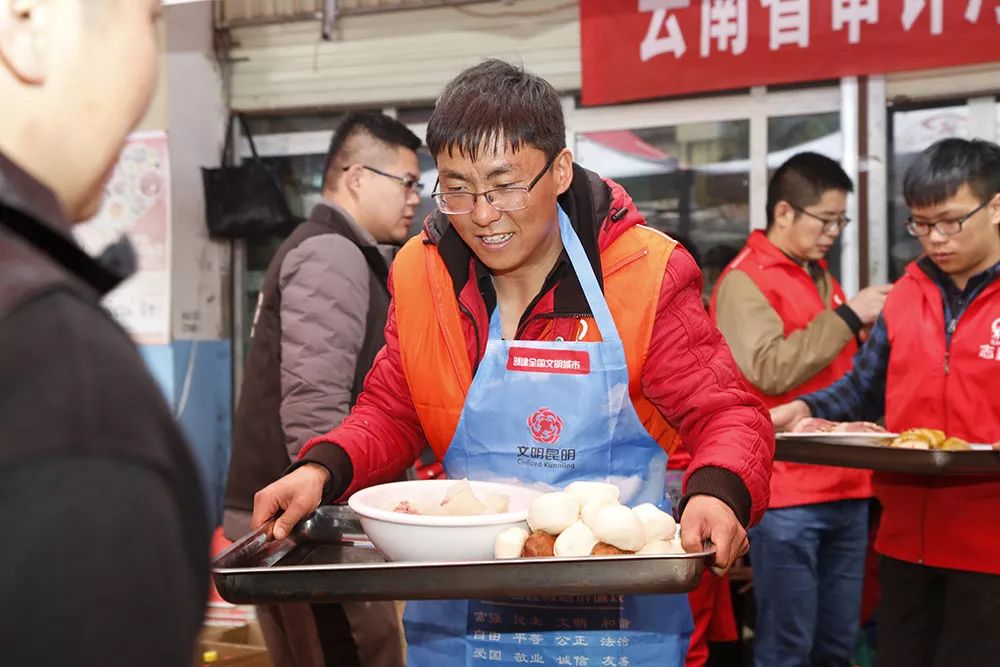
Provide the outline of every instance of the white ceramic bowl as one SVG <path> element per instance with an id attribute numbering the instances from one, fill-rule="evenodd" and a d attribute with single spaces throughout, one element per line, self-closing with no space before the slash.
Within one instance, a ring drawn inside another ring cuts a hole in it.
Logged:
<path id="1" fill-rule="evenodd" d="M 404 500 L 411 500 L 427 495 L 443 499 L 447 490 L 457 480 L 413 480 L 373 486 L 357 492 L 349 498 L 348 505 L 359 517 L 366 534 L 375 546 L 391 561 L 446 561 L 489 560 L 493 558 L 494 541 L 497 534 L 510 527 L 520 525 L 527 528 L 526 521 L 530 504 L 541 492 L 533 489 L 500 483 L 469 481 L 474 494 L 489 492 L 510 496 L 510 511 L 505 513 L 467 516 L 434 516 L 406 514 L 384 509 Z"/>

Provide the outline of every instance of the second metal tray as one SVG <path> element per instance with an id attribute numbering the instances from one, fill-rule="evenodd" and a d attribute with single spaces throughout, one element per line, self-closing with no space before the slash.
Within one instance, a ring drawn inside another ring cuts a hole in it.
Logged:
<path id="1" fill-rule="evenodd" d="M 686 593 L 694 589 L 714 551 L 654 556 L 620 556 L 577 558 L 546 558 L 453 562 L 388 562 L 365 538 L 356 519 L 345 506 L 324 506 L 297 527 L 292 536 L 282 541 L 268 541 L 265 528 L 245 536 L 217 557 L 213 565 L 214 583 L 223 598 L 233 603 L 314 602 L 365 600 L 472 599 L 543 596 L 566 596 L 671 593 Z"/>
<path id="2" fill-rule="evenodd" d="M 784 438 L 779 433 L 776 440 L 775 460 L 875 470 L 880 471 L 932 475 L 1000 475 L 1000 452 L 993 450 L 951 451 L 894 448 L 883 445 L 852 444 L 824 441 L 821 437 L 814 440 L 802 437 Z"/>

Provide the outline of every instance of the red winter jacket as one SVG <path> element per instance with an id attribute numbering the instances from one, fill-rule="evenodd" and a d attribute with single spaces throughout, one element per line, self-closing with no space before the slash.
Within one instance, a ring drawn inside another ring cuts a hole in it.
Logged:
<path id="1" fill-rule="evenodd" d="M 761 403 L 744 389 L 737 367 L 720 333 L 710 322 L 701 301 L 701 274 L 690 255 L 678 247 L 669 261 L 662 285 L 655 324 L 641 380 L 645 395 L 677 430 L 693 457 L 686 479 L 688 495 L 704 491 L 729 503 L 743 523 L 758 521 L 767 507 L 774 442 L 773 427 Z M 395 309 L 391 304 L 385 333 L 386 345 L 378 355 L 353 412 L 338 428 L 307 443 L 299 457 L 335 469 L 343 469 L 342 455 L 333 451 L 339 448 L 347 455 L 354 473 L 349 485 L 334 489 L 345 497 L 359 489 L 396 478 L 419 455 L 426 443 L 414 409 L 401 363 Z M 628 228 L 645 222 L 622 187 L 575 166 L 571 189 L 559 199 L 581 239 L 597 275 L 602 276 L 599 253 Z M 428 219 L 425 230 L 448 268 L 462 312 L 470 362 L 474 369 L 486 350 L 490 309 L 496 300 L 489 277 L 442 215 Z M 517 339 L 538 340 L 545 336 L 575 336 L 579 315 L 590 310 L 564 254 L 519 326 Z"/>
<path id="2" fill-rule="evenodd" d="M 922 427 L 944 430 L 945 434 L 977 443 L 993 443 L 1000 437 L 1000 278 L 993 280 L 972 300 L 959 318 L 951 323 L 951 345 L 946 341 L 944 311 L 940 289 L 915 261 L 892 289 L 883 311 L 891 348 L 886 378 L 886 426 L 893 431 Z M 995 474 L 978 476 L 946 476 L 875 473 L 875 492 L 884 509 L 875 547 L 879 553 L 911 563 L 1000 575 L 1000 479 Z"/>

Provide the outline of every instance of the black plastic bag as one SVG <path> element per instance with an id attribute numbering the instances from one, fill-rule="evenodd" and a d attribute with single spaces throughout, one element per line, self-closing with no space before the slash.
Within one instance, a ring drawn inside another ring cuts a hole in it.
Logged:
<path id="1" fill-rule="evenodd" d="M 210 236 L 217 238 L 248 238 L 288 233 L 298 221 L 290 210 L 279 183 L 258 156 L 252 136 L 243 117 L 237 114 L 230 116 L 222 159 L 222 166 L 218 168 L 202 168 L 207 224 Z M 251 149 L 252 157 L 233 167 L 232 124 L 237 119 Z"/>

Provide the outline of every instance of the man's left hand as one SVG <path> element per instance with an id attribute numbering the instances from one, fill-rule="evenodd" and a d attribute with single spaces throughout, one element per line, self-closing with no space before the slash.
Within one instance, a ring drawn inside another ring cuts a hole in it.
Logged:
<path id="1" fill-rule="evenodd" d="M 695 495 L 687 503 L 680 521 L 682 545 L 686 552 L 703 551 L 705 541 L 711 541 L 716 549 L 714 564 L 721 574 L 728 570 L 738 558 L 747 553 L 749 544 L 746 532 L 729 506 L 717 498 L 706 495 Z"/>

